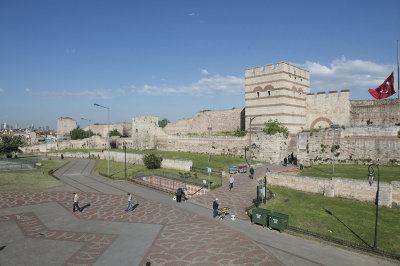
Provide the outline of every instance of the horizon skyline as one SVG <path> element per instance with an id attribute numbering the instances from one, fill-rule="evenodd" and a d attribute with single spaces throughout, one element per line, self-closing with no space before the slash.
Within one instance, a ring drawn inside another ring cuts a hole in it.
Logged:
<path id="1" fill-rule="evenodd" d="M 190 118 L 202 110 L 225 110 L 245 107 L 244 96 L 244 73 L 247 68 L 283 61 L 310 70 L 310 93 L 350 90 L 351 100 L 373 100 L 367 90 L 377 88 L 394 70 L 396 94 L 389 98 L 398 98 L 396 45 L 399 38 L 400 17 L 396 12 L 400 7 L 400 1 L 389 0 L 382 3 L 370 0 L 366 1 L 357 0 L 349 2 L 342 0 L 331 3 L 322 3 L 313 0 L 303 3 L 292 1 L 281 3 L 265 1 L 255 1 L 250 4 L 240 1 L 215 1 L 190 2 L 178 0 L 171 3 L 162 1 L 135 2 L 122 0 L 114 2 L 88 0 L 84 2 L 20 1 L 5 0 L 0 2 L 0 103 L 0 122 L 23 125 L 30 124 L 55 128 L 59 117 L 72 117 L 83 129 L 88 123 L 83 118 L 102 124 L 107 123 L 107 112 L 92 105 L 97 103 L 110 108 L 110 123 L 131 122 L 133 117 L 145 115 L 158 116 L 160 120 L 166 118 L 173 122 L 185 118 Z M 385 20 L 376 15 L 378 10 L 385 10 Z"/>

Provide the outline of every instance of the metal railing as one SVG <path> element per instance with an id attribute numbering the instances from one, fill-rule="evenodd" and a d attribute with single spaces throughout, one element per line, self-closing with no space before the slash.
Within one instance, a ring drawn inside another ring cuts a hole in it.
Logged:
<path id="1" fill-rule="evenodd" d="M 36 165 L 36 161 L 29 160 L 13 159 L 7 158 L 3 158 L 5 159 L 0 159 L 0 170 L 11 170 L 30 169 L 34 169 Z"/>

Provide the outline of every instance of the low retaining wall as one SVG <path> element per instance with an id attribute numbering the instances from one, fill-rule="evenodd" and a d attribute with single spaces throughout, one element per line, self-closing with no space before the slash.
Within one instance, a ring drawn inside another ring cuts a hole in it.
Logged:
<path id="1" fill-rule="evenodd" d="M 325 178 L 304 177 L 300 176 L 288 175 L 272 173 L 269 173 L 267 177 L 269 184 L 281 186 L 297 190 L 321 194 L 328 197 L 338 197 L 352 199 L 356 199 L 362 201 L 374 202 L 375 200 L 377 188 L 377 182 L 374 182 L 371 187 L 367 180 L 359 180 L 335 177 L 331 179 Z M 394 181 L 388 183 L 380 181 L 379 201 L 379 205 L 389 207 L 396 206 L 400 206 L 400 182 Z"/>
<path id="2" fill-rule="evenodd" d="M 183 171 L 190 171 L 192 167 L 193 163 L 191 160 L 178 160 L 163 158 L 161 165 L 161 168 L 178 170 Z M 140 154 L 126 153 L 126 161 L 127 163 L 143 165 L 143 160 L 144 154 Z M 125 162 L 125 152 L 113 152 L 113 150 L 110 154 L 110 160 L 118 162 Z M 78 153 L 66 152 L 68 153 L 63 153 L 65 157 L 76 158 L 83 158 L 88 159 L 90 155 L 86 152 L 76 152 Z M 97 152 L 93 151 L 95 152 L 90 152 L 91 157 L 92 157 L 104 160 L 108 160 L 108 151 L 101 152 Z M 53 156 L 60 157 L 62 153 L 49 153 L 49 156 Z"/>
<path id="3" fill-rule="evenodd" d="M 142 177 L 141 179 L 145 182 L 150 183 L 148 184 L 158 185 L 168 189 L 175 190 L 179 189 L 177 188 L 182 188 L 187 190 L 188 196 L 190 196 L 193 194 L 195 195 L 193 196 L 204 195 L 211 191 L 210 190 L 209 188 L 203 188 L 202 190 L 200 186 L 192 185 L 178 181 L 156 176 L 151 176 L 147 177 Z M 201 189 L 200 191 L 198 190 Z"/>

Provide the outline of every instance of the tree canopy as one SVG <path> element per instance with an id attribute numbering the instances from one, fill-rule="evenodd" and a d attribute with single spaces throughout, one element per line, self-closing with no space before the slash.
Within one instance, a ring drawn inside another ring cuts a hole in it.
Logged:
<path id="1" fill-rule="evenodd" d="M 169 123 L 171 122 L 166 118 L 165 118 L 160 121 L 158 121 L 159 127 L 163 128 Z"/>
<path id="2" fill-rule="evenodd" d="M 116 129 L 112 129 L 114 130 L 110 131 L 110 137 L 115 136 L 119 136 L 120 137 L 123 135 Z"/>
<path id="3" fill-rule="evenodd" d="M 95 135 L 92 130 L 85 131 L 79 127 L 74 129 L 70 132 L 71 139 L 74 140 L 88 138 L 94 135 Z"/>
<path id="4" fill-rule="evenodd" d="M 281 125 L 281 124 L 277 119 L 273 120 L 269 119 L 268 121 L 264 123 L 264 127 L 263 131 L 271 135 L 273 135 L 277 133 L 284 133 L 282 134 L 286 137 L 288 137 L 289 132 L 287 127 Z"/>
<path id="5" fill-rule="evenodd" d="M 24 144 L 23 140 L 22 140 L 21 136 L 6 135 L 2 135 L 1 137 L 0 148 L 0 154 L 3 154 L 10 155 L 14 152 L 19 152 L 20 150 L 19 148 L 23 146 Z"/>

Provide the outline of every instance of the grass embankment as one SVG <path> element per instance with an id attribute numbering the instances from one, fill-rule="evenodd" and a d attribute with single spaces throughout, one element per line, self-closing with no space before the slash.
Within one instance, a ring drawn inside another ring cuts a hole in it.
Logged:
<path id="1" fill-rule="evenodd" d="M 349 178 L 361 180 L 368 180 L 368 165 L 335 165 L 334 170 L 334 176 L 336 177 Z M 314 166 L 308 167 L 299 172 L 298 175 L 303 176 L 330 178 L 332 177 L 332 165 L 316 165 Z M 400 166 L 389 166 L 379 165 L 379 171 L 380 181 L 385 182 L 400 181 Z M 377 183 L 378 173 L 377 168 L 374 166 L 374 179 Z"/>
<path id="2" fill-rule="evenodd" d="M 163 176 L 185 182 L 201 185 L 203 179 L 213 182 L 212 188 L 221 184 L 221 171 L 228 171 L 229 166 L 234 165 L 246 164 L 244 158 L 236 158 L 211 155 L 209 163 L 208 160 L 208 154 L 200 154 L 184 152 L 154 151 L 129 151 L 127 152 L 147 154 L 153 153 L 164 158 L 184 160 L 192 160 L 194 168 L 202 169 L 202 172 L 194 171 L 189 172 L 167 169 L 161 169 L 149 170 L 143 165 L 139 165 L 127 164 L 127 176 L 132 177 L 132 171 L 139 172 L 146 172 L 157 173 Z M 110 161 L 110 175 L 112 178 L 125 179 L 125 164 L 122 162 L 116 162 Z M 104 174 L 107 173 L 107 160 L 99 160 L 96 167 L 95 172 Z M 206 167 L 212 167 L 212 172 L 210 178 L 206 171 Z M 116 150 L 122 152 L 124 150 Z"/>
<path id="3" fill-rule="evenodd" d="M 374 242 L 375 218 L 375 213 L 376 207 L 373 203 L 369 203 L 346 199 L 336 198 L 328 198 L 318 194 L 304 192 L 273 186 L 269 188 L 275 193 L 275 197 L 260 207 L 289 215 L 289 225 L 325 235 L 341 239 L 358 243 L 367 246 L 373 246 Z M 382 249 L 395 253 L 400 254 L 400 208 L 391 208 L 379 207 L 378 230 L 377 238 L 378 248 Z"/>
<path id="4" fill-rule="evenodd" d="M 31 170 L 5 171 L 0 171 L 0 191 L 38 191 L 43 190 L 54 187 L 64 185 L 64 183 L 56 179 L 47 173 L 51 170 L 57 169 L 66 163 L 66 161 L 52 160 L 38 160 L 42 165 L 40 168 Z"/>

